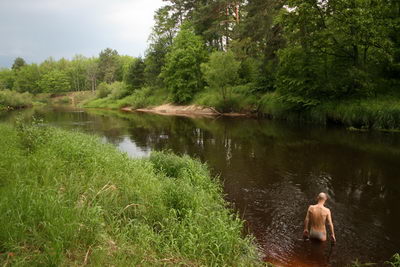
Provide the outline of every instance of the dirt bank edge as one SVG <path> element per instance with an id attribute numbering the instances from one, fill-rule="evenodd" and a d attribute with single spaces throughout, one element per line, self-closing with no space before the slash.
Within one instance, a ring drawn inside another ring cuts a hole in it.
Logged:
<path id="1" fill-rule="evenodd" d="M 188 117 L 197 116 L 204 116 L 208 117 L 219 116 L 224 116 L 237 117 L 250 116 L 250 113 L 221 113 L 211 107 L 206 107 L 198 105 L 182 105 L 164 104 L 159 106 L 153 107 L 135 109 L 128 107 L 121 108 L 122 111 L 129 112 L 140 112 L 153 113 L 161 115 L 182 116 L 190 116 Z"/>

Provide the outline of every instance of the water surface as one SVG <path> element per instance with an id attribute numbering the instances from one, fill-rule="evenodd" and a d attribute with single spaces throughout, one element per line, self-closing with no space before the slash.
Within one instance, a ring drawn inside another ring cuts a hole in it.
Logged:
<path id="1" fill-rule="evenodd" d="M 214 173 L 223 181 L 226 198 L 247 222 L 248 229 L 255 237 L 267 260 L 283 266 L 343 266 L 355 260 L 382 263 L 400 250 L 400 133 L 353 132 L 337 127 L 320 127 L 275 121 L 238 118 L 197 118 L 171 117 L 139 113 L 129 113 L 71 109 L 48 108 L 21 112 L 27 118 L 33 115 L 43 118 L 49 124 L 68 129 L 74 129 L 99 135 L 105 141 L 113 144 L 133 157 L 146 157 L 154 150 L 169 149 L 179 154 L 188 154 L 208 163 Z M 337 245 L 333 247 L 329 242 L 318 244 L 302 241 L 303 220 L 308 206 L 314 202 L 315 196 L 321 191 L 327 192 L 331 198 L 327 205 L 332 211 L 336 231 Z M 1 115 L 0 120 L 13 121 L 16 112 Z"/>

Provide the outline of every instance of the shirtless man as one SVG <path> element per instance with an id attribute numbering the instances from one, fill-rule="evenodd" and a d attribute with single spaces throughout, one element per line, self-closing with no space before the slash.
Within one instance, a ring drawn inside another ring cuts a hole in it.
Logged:
<path id="1" fill-rule="evenodd" d="M 327 241 L 326 226 L 326 220 L 330 227 L 331 236 L 332 242 L 336 242 L 336 240 L 334 232 L 334 228 L 333 224 L 330 210 L 324 206 L 324 205 L 328 198 L 325 193 L 320 193 L 317 198 L 318 203 L 315 205 L 310 205 L 308 209 L 306 217 L 304 223 L 304 228 L 303 237 L 321 241 Z"/>

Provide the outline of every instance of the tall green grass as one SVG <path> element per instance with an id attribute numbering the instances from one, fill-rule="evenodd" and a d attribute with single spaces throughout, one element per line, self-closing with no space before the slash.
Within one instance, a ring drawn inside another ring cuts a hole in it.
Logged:
<path id="1" fill-rule="evenodd" d="M 207 88 L 203 91 L 199 93 L 194 97 L 193 102 L 195 104 L 214 108 L 218 111 L 222 113 L 235 112 L 241 112 L 245 113 L 250 112 L 256 110 L 258 100 L 257 96 L 251 93 L 248 85 L 242 85 L 240 86 L 235 86 L 228 89 L 227 97 L 224 101 L 219 91 L 211 88 Z"/>
<path id="2" fill-rule="evenodd" d="M 98 108 L 119 109 L 125 107 L 130 107 L 134 109 L 143 108 L 147 107 L 160 105 L 164 103 L 168 102 L 168 93 L 164 90 L 156 89 L 148 87 L 144 87 L 136 90 L 131 94 L 127 96 L 122 96 L 121 98 L 115 97 L 111 92 L 108 96 L 100 97 L 103 95 L 98 95 L 98 97 L 84 104 L 84 106 L 88 108 Z"/>
<path id="3" fill-rule="evenodd" d="M 393 255 L 390 261 L 384 262 L 389 266 L 396 267 L 400 267 L 400 255 L 399 253 L 395 253 L 397 254 Z"/>
<path id="4" fill-rule="evenodd" d="M 400 129 L 400 99 L 396 97 L 389 98 L 385 97 L 345 100 L 347 101 L 333 101 L 325 102 L 313 107 L 306 108 L 300 108 L 292 105 L 281 100 L 279 96 L 275 93 L 270 93 L 264 95 L 260 100 L 260 112 L 274 118 L 295 121 L 301 121 L 321 124 L 332 123 L 341 124 L 350 127 L 365 129 L 390 129 L 388 130 Z"/>
<path id="5" fill-rule="evenodd" d="M 206 166 L 186 156 L 179 157 L 170 153 L 153 153 L 149 160 L 133 160 L 110 145 L 101 144 L 99 138 L 80 133 L 40 127 L 41 123 L 31 126 L 20 124 L 15 127 L 0 124 L 0 194 L 2 199 L 0 206 L 0 262 L 19 266 L 98 265 L 128 266 L 193 265 L 222 266 L 248 266 L 260 264 L 256 257 L 256 250 L 251 237 L 242 235 L 243 223 L 228 207 L 222 196 L 221 186 L 211 178 Z"/>
<path id="6" fill-rule="evenodd" d="M 0 90 L 0 110 L 6 110 L 24 108 L 32 106 L 32 95 L 26 92 L 27 93 L 19 93 L 15 91 L 7 90 Z"/>
<path id="7" fill-rule="evenodd" d="M 368 99 L 349 101 L 344 101 L 336 103 L 328 103 L 321 106 L 321 110 L 326 113 L 327 119 L 335 122 L 339 122 L 347 126 L 352 126 L 357 128 L 376 129 L 400 129 L 400 99 L 396 98 L 378 98 L 376 99 Z"/>

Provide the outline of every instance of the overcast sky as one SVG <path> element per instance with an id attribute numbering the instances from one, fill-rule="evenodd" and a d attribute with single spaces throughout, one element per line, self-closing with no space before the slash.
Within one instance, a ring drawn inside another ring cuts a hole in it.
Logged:
<path id="1" fill-rule="evenodd" d="M 153 19 L 154 11 L 163 5 L 162 0 L 0 0 L 0 67 L 10 67 L 15 57 L 22 57 L 29 63 L 35 62 L 39 63 L 52 55 L 56 60 L 62 57 L 70 58 L 77 53 L 90 57 L 96 55 L 103 49 L 109 47 L 115 49 L 121 54 L 136 56 L 143 55 L 147 45 L 147 40 L 153 25 Z"/>

